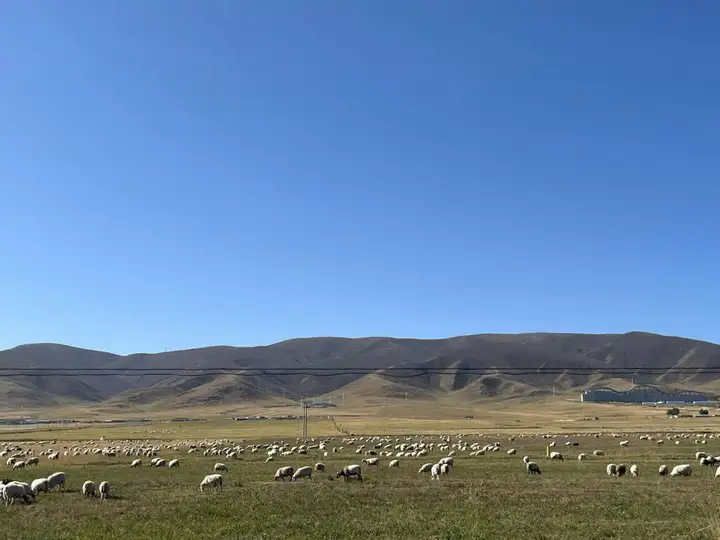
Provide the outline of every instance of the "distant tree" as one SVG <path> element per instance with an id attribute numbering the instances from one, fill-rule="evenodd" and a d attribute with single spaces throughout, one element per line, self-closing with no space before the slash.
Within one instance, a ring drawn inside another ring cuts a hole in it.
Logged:
<path id="1" fill-rule="evenodd" d="M 672 407 L 666 411 L 667 416 L 679 416 L 680 414 L 680 410 L 676 407 Z"/>
<path id="2" fill-rule="evenodd" d="M 708 415 L 709 413 L 708 409 L 702 408 L 699 410 L 699 415 Z"/>

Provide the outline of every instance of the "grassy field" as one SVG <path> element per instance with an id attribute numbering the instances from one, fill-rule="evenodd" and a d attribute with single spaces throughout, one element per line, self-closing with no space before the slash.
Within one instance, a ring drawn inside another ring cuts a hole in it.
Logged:
<path id="1" fill-rule="evenodd" d="M 624 450 L 608 432 L 597 437 L 582 432 L 628 431 L 658 433 L 718 430 L 716 418 L 668 420 L 662 411 L 626 407 L 574 408 L 566 403 L 551 407 L 525 405 L 517 409 L 509 408 L 479 419 L 420 419 L 417 414 L 403 419 L 401 407 L 393 410 L 394 416 L 336 416 L 336 423 L 345 429 L 365 434 L 383 433 L 403 441 L 406 433 L 466 433 L 464 440 L 501 443 L 502 451 L 474 458 L 460 452 L 450 475 L 437 482 L 417 473 L 421 463 L 435 462 L 447 453 L 436 452 L 425 458 L 400 458 L 401 468 L 388 469 L 389 458 L 382 458 L 379 469 L 363 466 L 364 483 L 331 479 L 333 471 L 361 459 L 325 415 L 311 418 L 311 434 L 335 436 L 328 446 L 345 446 L 338 454 L 284 457 L 266 464 L 264 454 L 246 454 L 238 461 L 187 453 L 183 444 L 191 439 L 229 438 L 236 442 L 269 442 L 282 439 L 295 443 L 300 423 L 292 421 L 233 422 L 222 416 L 213 416 L 206 422 L 181 424 L 164 422 L 116 427 L 98 425 L 62 430 L 4 428 L 0 439 L 41 450 L 38 441 L 54 440 L 53 448 L 82 444 L 100 447 L 128 440 L 181 445 L 180 451 L 160 450 L 161 457 L 181 459 L 180 469 L 150 468 L 145 461 L 141 469 L 129 469 L 131 457 L 65 456 L 53 463 L 43 457 L 39 467 L 24 471 L 10 471 L 2 459 L 0 476 L 27 481 L 63 470 L 69 477 L 66 491 L 39 495 L 37 504 L 0 507 L 0 526 L 24 540 L 35 539 L 299 539 L 586 539 L 720 539 L 720 480 L 714 480 L 715 467 L 700 467 L 693 455 L 699 449 L 720 456 L 720 439 L 709 439 L 706 445 L 695 445 L 695 436 L 660 445 L 629 435 L 630 447 Z M 273 473 L 281 465 L 310 465 L 324 461 L 329 469 L 304 482 L 273 482 Z M 229 465 L 222 492 L 201 493 L 197 486 L 217 461 Z M 510 434 L 540 431 L 557 433 L 557 449 L 567 457 L 565 463 L 549 462 L 545 457 L 547 440 L 535 435 L 509 440 Z M 113 486 L 110 501 L 83 499 L 80 488 L 84 480 L 107 481 Z M 662 464 L 694 463 L 692 478 L 659 478 L 657 468 Z M 604 471 L 609 462 L 640 465 L 640 478 L 609 478 Z M 541 466 L 542 476 L 527 476 L 520 458 L 527 453 Z M 575 458 L 580 451 L 590 454 L 597 447 L 607 454 L 580 462 Z M 599 414 L 599 420 L 583 420 L 583 414 Z M 564 447 L 566 440 L 579 441 L 579 447 Z M 437 442 L 439 437 L 427 434 L 423 440 Z M 504 453 L 509 447 L 518 450 L 514 457 Z"/>

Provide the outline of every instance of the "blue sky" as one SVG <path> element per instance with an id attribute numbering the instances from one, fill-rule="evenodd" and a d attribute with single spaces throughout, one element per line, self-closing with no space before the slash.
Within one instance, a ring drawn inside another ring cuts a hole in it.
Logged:
<path id="1" fill-rule="evenodd" d="M 441 337 L 466 333 L 540 331 L 617 332 L 644 330 L 720 341 L 720 152 L 719 3 L 711 1 L 505 1 L 185 0 L 46 0 L 3 3 L 0 25 L 0 349 L 22 343 L 51 341 L 124 353 L 222 344 L 249 345 L 316 335 Z"/>

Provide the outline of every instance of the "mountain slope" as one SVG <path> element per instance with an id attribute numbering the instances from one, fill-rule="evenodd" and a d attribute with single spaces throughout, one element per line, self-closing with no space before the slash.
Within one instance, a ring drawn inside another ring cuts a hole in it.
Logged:
<path id="1" fill-rule="evenodd" d="M 438 394 L 453 394 L 462 399 L 543 393 L 553 389 L 575 389 L 600 386 L 607 380 L 617 381 L 617 376 L 607 371 L 616 368 L 638 368 L 634 382 L 720 390 L 716 375 L 706 368 L 720 368 L 720 345 L 694 340 L 637 332 L 622 334 L 489 334 L 430 340 L 383 338 L 312 338 L 296 339 L 259 347 L 236 347 L 220 346 L 161 353 L 123 356 L 53 344 L 33 344 L 0 351 L 0 368 L 99 369 L 154 369 L 167 371 L 151 374 L 124 373 L 101 376 L 63 374 L 59 371 L 4 378 L 0 393 L 0 403 L 50 405 L 72 401 L 84 403 L 107 401 L 111 404 L 162 404 L 170 406 L 300 398 L 338 392 L 377 397 L 424 397 L 431 399 Z M 267 368 L 287 370 L 284 375 L 258 374 L 257 370 Z M 181 374 L 171 371 L 186 368 L 216 371 Z M 662 371 L 651 375 L 641 373 L 644 368 L 658 368 Z M 318 368 L 334 370 L 331 377 L 317 372 Z M 583 374 L 567 371 L 579 368 L 587 371 Z M 243 369 L 256 370 L 253 374 L 243 373 Z M 222 369 L 240 370 L 223 374 Z"/>

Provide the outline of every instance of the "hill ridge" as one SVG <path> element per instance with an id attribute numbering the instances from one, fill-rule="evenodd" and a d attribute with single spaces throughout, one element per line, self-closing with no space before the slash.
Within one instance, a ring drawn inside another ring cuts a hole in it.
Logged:
<path id="1" fill-rule="evenodd" d="M 341 337 L 295 338 L 268 345 L 245 347 L 221 345 L 155 353 L 116 354 L 54 343 L 26 344 L 0 351 L 0 368 L 48 368 L 47 375 L 5 376 L 0 384 L 0 402 L 7 406 L 75 402 L 139 403 L 173 405 L 297 399 L 301 397 L 346 392 L 377 397 L 396 397 L 406 392 L 425 392 L 429 396 L 451 393 L 464 400 L 484 397 L 543 394 L 555 386 L 570 390 L 601 386 L 606 379 L 618 380 L 617 373 L 610 378 L 602 372 L 611 369 L 639 368 L 639 383 L 720 390 L 716 376 L 707 369 L 720 369 L 720 345 L 695 339 L 633 331 L 621 334 L 531 332 L 515 334 L 473 334 L 433 339 L 382 337 L 345 338 Z M 232 374 L 137 374 L 121 371 L 130 368 L 152 368 L 163 370 L 222 368 L 232 370 Z M 52 368 L 118 370 L 98 376 L 52 373 Z M 322 376 L 316 370 L 348 369 L 331 377 Z M 399 366 L 414 376 L 402 378 L 391 371 Z M 262 369 L 286 370 L 285 376 L 257 372 Z M 316 373 L 294 373 L 303 367 Z"/>

